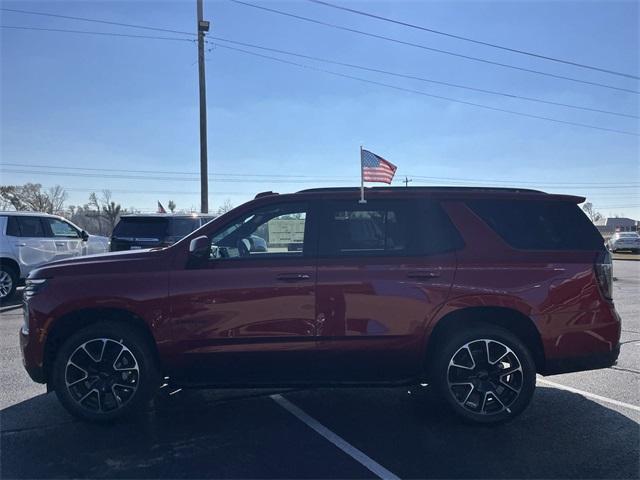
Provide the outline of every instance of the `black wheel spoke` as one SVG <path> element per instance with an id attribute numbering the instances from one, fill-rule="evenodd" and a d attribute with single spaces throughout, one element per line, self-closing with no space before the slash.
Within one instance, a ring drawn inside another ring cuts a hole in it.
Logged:
<path id="1" fill-rule="evenodd" d="M 478 339 L 467 343 L 459 348 L 450 359 L 447 375 L 449 391 L 458 403 L 464 408 L 476 414 L 485 415 L 492 415 L 505 411 L 511 413 L 511 406 L 520 395 L 523 382 L 523 370 L 515 352 L 503 343 L 492 339 Z"/>
<path id="2" fill-rule="evenodd" d="M 85 342 L 77 347 L 68 359 L 65 371 L 65 380 L 67 389 L 76 403 L 88 410 L 98 413 L 109 412 L 120 408 L 133 398 L 138 388 L 140 374 L 137 360 L 131 351 L 124 344 L 121 340 L 99 338 Z"/>

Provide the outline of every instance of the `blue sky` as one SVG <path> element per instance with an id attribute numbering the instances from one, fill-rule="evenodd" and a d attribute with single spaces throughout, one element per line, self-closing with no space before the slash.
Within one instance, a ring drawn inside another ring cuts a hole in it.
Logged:
<path id="1" fill-rule="evenodd" d="M 360 143 L 398 165 L 397 178 L 413 177 L 413 184 L 466 184 L 527 187 L 585 195 L 604 215 L 620 214 L 640 218 L 640 138 L 511 115 L 372 85 L 208 45 L 207 76 L 211 210 L 228 199 L 236 205 L 265 190 L 291 191 L 318 186 L 359 184 L 359 147 Z M 91 190 L 111 189 L 117 202 L 144 210 L 173 198 L 179 208 L 199 208 L 199 155 L 196 45 L 191 42 L 1 29 L 2 184 L 32 182 L 66 187 L 70 204 L 84 204 Z M 639 71 L 640 6 L 636 1 L 386 2 L 334 0 L 339 4 L 485 41 L 637 75 Z M 205 0 L 205 18 L 211 21 L 213 36 L 443 81 L 639 116 L 639 95 L 545 77 L 470 61 L 311 24 L 225 1 Z M 639 81 L 527 57 L 366 18 L 302 1 L 260 2 L 265 6 L 407 41 L 547 72 L 638 90 Z M 45 1 L 2 1 L 5 7 L 190 31 L 195 31 L 195 0 L 176 1 Z M 540 104 L 270 54 L 302 63 L 441 96 L 568 121 L 640 133 L 637 119 Z M 5 25 L 180 37 L 186 36 L 2 11 L 0 24 Z"/>

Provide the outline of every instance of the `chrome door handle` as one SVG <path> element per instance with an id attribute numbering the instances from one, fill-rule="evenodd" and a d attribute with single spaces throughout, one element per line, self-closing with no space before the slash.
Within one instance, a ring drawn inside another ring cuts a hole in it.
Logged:
<path id="1" fill-rule="evenodd" d="M 411 271 L 407 273 L 407 277 L 417 279 L 422 279 L 424 280 L 429 279 L 436 278 L 440 276 L 440 273 L 432 271 Z"/>
<path id="2" fill-rule="evenodd" d="M 16 243 L 15 246 L 22 247 L 27 246 L 27 244 L 25 243 Z"/>
<path id="3" fill-rule="evenodd" d="M 65 242 L 56 242 L 54 243 L 58 246 L 64 246 L 66 245 Z"/>
<path id="4" fill-rule="evenodd" d="M 284 274 L 278 274 L 276 277 L 277 280 L 282 281 L 292 282 L 306 280 L 310 278 L 311 277 L 307 274 L 297 273 L 288 273 Z"/>

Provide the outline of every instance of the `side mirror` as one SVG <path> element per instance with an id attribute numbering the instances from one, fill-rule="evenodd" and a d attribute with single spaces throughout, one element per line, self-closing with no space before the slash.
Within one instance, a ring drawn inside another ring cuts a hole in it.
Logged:
<path id="1" fill-rule="evenodd" d="M 208 258 L 210 254 L 210 241 L 207 236 L 203 235 L 192 239 L 189 245 L 189 252 L 191 256 L 200 259 L 204 258 Z"/>
<path id="2" fill-rule="evenodd" d="M 83 229 L 80 233 L 80 236 L 83 241 L 88 241 L 89 237 L 89 234 L 84 230 Z"/>

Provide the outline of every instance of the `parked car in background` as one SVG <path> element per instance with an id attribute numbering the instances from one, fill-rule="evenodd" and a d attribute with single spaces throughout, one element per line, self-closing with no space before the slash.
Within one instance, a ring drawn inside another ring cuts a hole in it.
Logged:
<path id="1" fill-rule="evenodd" d="M 121 216 L 112 233 L 110 240 L 110 251 L 117 251 L 132 250 L 167 246 L 171 245 L 213 219 L 215 217 L 196 214 L 133 214 Z"/>
<path id="2" fill-rule="evenodd" d="M 195 214 L 141 214 L 123 215 L 114 229 L 110 241 L 110 252 L 170 246 L 176 242 L 212 220 L 215 216 Z M 247 246 L 254 251 L 266 251 L 266 242 L 261 238 L 255 235 L 247 239 Z"/>
<path id="3" fill-rule="evenodd" d="M 640 252 L 640 235 L 636 232 L 616 232 L 609 240 L 607 246 L 610 251 L 615 252 L 622 250 L 628 250 L 636 253 Z"/>
<path id="4" fill-rule="evenodd" d="M 533 395 L 537 376 L 607 367 L 617 362 L 621 325 L 612 298 L 612 262 L 601 235 L 578 206 L 585 198 L 514 189 L 392 187 L 367 189 L 367 203 L 359 203 L 359 188 L 315 189 L 286 195 L 264 194 L 219 217 L 170 247 L 55 262 L 31 273 L 25 289 L 25 319 L 20 335 L 25 368 L 33 380 L 48 384 L 71 414 L 91 421 L 107 421 L 143 408 L 157 391 L 163 378 L 175 386 L 200 387 L 398 385 L 428 382 L 452 410 L 466 420 L 486 424 L 511 420 L 525 409 Z M 249 248 L 251 235 L 267 238 L 265 251 L 255 252 Z M 288 248 L 292 240 L 303 248 Z"/>
<path id="5" fill-rule="evenodd" d="M 89 234 L 72 223 L 62 217 L 41 213 L 19 212 L 0 212 L 0 300 L 6 299 L 13 294 L 20 280 L 25 278 L 31 270 L 49 262 L 79 256 L 108 252 L 108 238 Z"/>

